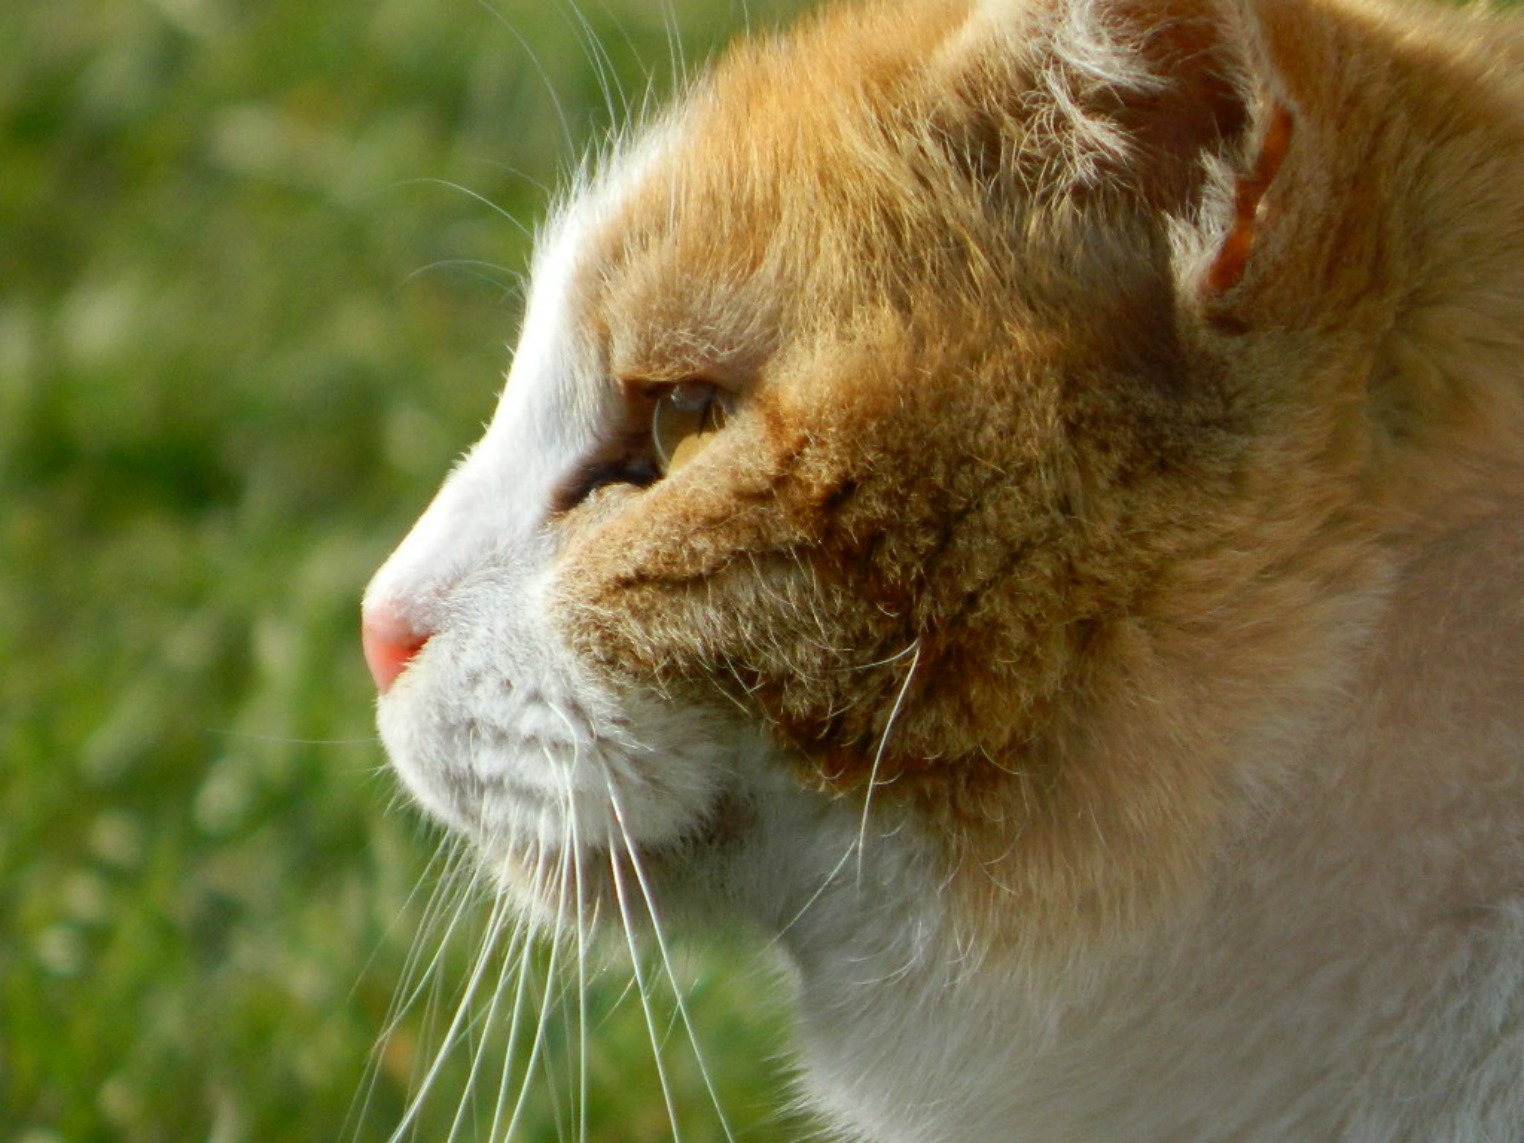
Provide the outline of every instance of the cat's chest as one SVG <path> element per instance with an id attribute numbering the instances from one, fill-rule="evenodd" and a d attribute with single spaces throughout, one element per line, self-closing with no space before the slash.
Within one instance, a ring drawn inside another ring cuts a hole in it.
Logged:
<path id="1" fill-rule="evenodd" d="M 1453 886 L 1392 861 L 1391 836 L 1371 827 L 1334 788 L 1323 807 L 1265 832 L 1234 852 L 1208 890 L 1150 929 L 1107 949 L 1079 950 L 1062 965 L 1013 964 L 996 948 L 958 940 L 961 919 L 933 903 L 867 910 L 834 949 L 827 944 L 850 930 L 843 921 L 795 935 L 804 1080 L 817 1106 L 859 1138 L 880 1143 L 1126 1141 L 1133 1143 L 1280 1143 L 1292 1139 L 1338 1139 L 1358 1143 L 1470 1138 L 1456 1090 L 1483 1077 L 1435 1070 L 1444 1043 L 1488 1042 L 1500 1012 L 1466 1026 L 1443 1017 L 1468 992 L 1508 994 L 1524 949 L 1524 923 L 1507 910 L 1439 922 L 1416 940 L 1402 909 L 1452 911 Z M 1391 823 L 1405 837 L 1437 828 L 1416 818 Z M 1348 746 L 1337 733 L 1319 743 L 1330 751 Z M 1496 1053 L 1499 1079 L 1509 1067 L 1506 1050 Z"/>

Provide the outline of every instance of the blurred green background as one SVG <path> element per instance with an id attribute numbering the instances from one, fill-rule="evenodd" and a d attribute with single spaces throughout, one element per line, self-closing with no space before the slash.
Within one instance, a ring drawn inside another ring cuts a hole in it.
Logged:
<path id="1" fill-rule="evenodd" d="M 744 20 L 741 2 L 583 0 L 580 11 L 550 0 L 10 0 L 0 5 L 0 969 L 0 1142 L 386 1140 L 442 1033 L 476 944 L 470 932 L 450 941 L 435 985 L 375 1051 L 413 947 L 431 956 L 443 925 L 427 920 L 439 841 L 397 797 L 371 726 L 371 691 L 355 641 L 358 592 L 491 411 L 521 302 L 516 281 L 548 192 L 610 123 L 600 73 L 639 98 L 671 87 L 674 26 L 687 61 L 702 60 Z M 749 956 L 717 949 L 686 958 L 694 1015 L 727 1112 L 742 1139 L 798 1139 L 803 1128 L 779 1118 L 782 1027 L 774 987 Z M 671 1138 L 640 1010 L 616 970 L 595 997 L 587 1134 L 593 1141 Z M 477 1091 L 451 1137 L 472 1051 L 457 1051 L 416 1124 L 420 1140 L 487 1138 L 500 1063 L 488 1049 Z M 662 1025 L 685 1139 L 722 1137 L 680 1032 Z M 569 1126 L 566 1084 L 536 1083 L 522 1139 L 552 1139 Z M 750 21 L 769 25 L 797 3 L 750 0 Z M 491 1046 L 500 1039 L 485 1019 L 472 1034 Z"/>

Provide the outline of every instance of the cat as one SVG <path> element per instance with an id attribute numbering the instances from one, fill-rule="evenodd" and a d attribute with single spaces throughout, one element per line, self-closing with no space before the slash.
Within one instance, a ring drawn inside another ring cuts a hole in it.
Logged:
<path id="1" fill-rule="evenodd" d="M 801 1085 L 839 1137 L 893 1143 L 1024 1140 L 1504 1143 L 1524 1136 L 1524 33 L 1505 17 L 1355 0 L 868 0 L 821 9 L 788 34 L 741 41 L 670 109 L 618 144 L 556 209 L 539 243 L 520 341 L 495 418 L 366 592 L 362 627 L 384 742 L 401 780 L 426 811 L 469 840 L 492 882 L 536 925 L 747 922 L 788 959 L 797 1000 Z"/>

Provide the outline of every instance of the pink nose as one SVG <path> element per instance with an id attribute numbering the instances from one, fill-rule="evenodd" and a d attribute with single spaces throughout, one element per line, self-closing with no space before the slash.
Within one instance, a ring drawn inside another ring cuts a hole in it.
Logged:
<path id="1" fill-rule="evenodd" d="M 362 618 L 362 645 L 367 665 L 380 693 L 385 695 L 429 639 L 429 633 L 418 631 L 393 608 L 384 604 L 365 608 Z"/>

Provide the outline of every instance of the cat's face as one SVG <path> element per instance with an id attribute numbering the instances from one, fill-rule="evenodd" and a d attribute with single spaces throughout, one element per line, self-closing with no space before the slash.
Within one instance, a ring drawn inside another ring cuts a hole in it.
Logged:
<path id="1" fill-rule="evenodd" d="M 503 883 L 552 913 L 565 908 L 567 872 L 634 850 L 662 891 L 748 912 L 770 926 L 797 914 L 859 849 L 932 902 L 946 885 L 959 930 L 1039 933 L 1124 915 L 1183 879 L 1240 775 L 1216 768 L 1224 739 L 1256 717 L 1248 689 L 1210 698 L 1169 666 L 1211 621 L 1238 625 L 1240 644 L 1211 670 L 1263 679 L 1299 670 L 1298 621 L 1272 629 L 1226 602 L 1277 559 L 1287 585 L 1315 584 L 1328 569 L 1297 570 L 1298 499 L 1275 466 L 1298 450 L 1322 448 L 1319 425 L 1302 426 L 1309 443 L 1260 432 L 1274 394 L 1248 392 L 1221 343 L 1246 334 L 1232 311 L 1264 195 L 1287 145 L 1284 111 L 1233 92 L 1221 78 L 1238 44 L 1128 38 L 1125 22 L 1111 26 L 1111 79 L 1056 51 L 1053 11 L 946 3 L 867 9 L 816 23 L 787 44 L 744 48 L 563 206 L 542 241 L 521 341 L 494 421 L 367 592 L 368 637 L 383 686 L 380 727 L 397 770 L 425 808 L 475 841 Z M 1146 72 L 1179 66 L 1179 93 L 1160 93 Z M 1218 703 L 1211 729 L 1191 722 L 1192 703 Z M 1163 695 L 1188 714 L 1162 723 L 1151 711 Z M 596 899 L 598 875 L 577 882 Z"/>

